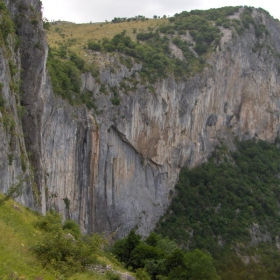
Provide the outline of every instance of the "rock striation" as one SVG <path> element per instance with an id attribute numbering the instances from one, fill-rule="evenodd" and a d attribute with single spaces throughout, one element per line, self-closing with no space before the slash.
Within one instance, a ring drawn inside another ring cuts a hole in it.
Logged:
<path id="1" fill-rule="evenodd" d="M 25 178 L 23 195 L 19 199 L 21 203 L 39 210 L 44 213 L 53 207 L 65 217 L 77 220 L 85 232 L 104 232 L 114 238 L 124 237 L 132 228 L 137 227 L 139 233 L 145 236 L 151 231 L 170 203 L 172 192 L 182 166 L 188 165 L 192 167 L 206 161 L 216 145 L 224 143 L 234 150 L 234 138 L 249 139 L 255 137 L 273 142 L 280 132 L 280 78 L 279 74 L 280 60 L 280 24 L 265 13 L 254 10 L 253 16 L 264 24 L 269 34 L 265 39 L 257 38 L 252 26 L 240 36 L 229 30 L 225 31 L 221 46 L 208 58 L 205 70 L 186 80 L 177 80 L 172 76 L 157 82 L 154 94 L 144 85 L 138 85 L 133 94 L 120 93 L 121 103 L 117 106 L 113 105 L 110 96 L 101 93 L 99 84 L 90 73 L 82 74 L 83 89 L 93 92 L 99 111 L 98 115 L 84 106 L 71 106 L 65 101 L 54 96 L 51 83 L 46 68 L 47 46 L 41 20 L 35 25 L 30 20 L 35 12 L 40 15 L 40 0 L 5 1 L 15 21 L 20 18 L 21 25 L 17 25 L 17 33 L 20 38 L 20 46 L 17 52 L 13 51 L 12 58 L 18 69 L 23 69 L 21 76 L 21 105 L 27 111 L 22 120 L 18 118 L 16 93 L 12 92 L 9 87 L 11 79 L 8 60 L 0 48 L 0 82 L 4 84 L 3 91 L 9 110 L 14 119 L 17 135 L 11 152 L 11 133 L 0 123 L 0 164 L 1 191 L 5 192 L 21 177 Z M 100 71 L 100 80 L 110 86 L 115 86 L 141 69 L 141 64 L 136 64 L 130 69 L 114 60 L 113 56 L 100 54 L 100 60 L 118 64 L 118 71 L 111 71 L 105 68 Z M 26 166 L 22 166 L 23 158 L 28 158 Z M 9 163 L 9 156 L 12 152 L 14 159 Z"/>

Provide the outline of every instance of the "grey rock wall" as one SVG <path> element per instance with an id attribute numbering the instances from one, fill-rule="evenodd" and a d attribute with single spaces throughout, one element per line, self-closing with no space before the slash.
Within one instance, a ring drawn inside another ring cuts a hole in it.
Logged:
<path id="1" fill-rule="evenodd" d="M 179 81 L 170 78 L 156 84 L 156 94 L 151 93 L 142 86 L 132 95 L 121 94 L 121 104 L 118 108 L 111 105 L 109 98 L 96 94 L 97 106 L 103 109 L 102 114 L 97 116 L 100 138 L 98 177 L 94 184 L 95 194 L 95 219 L 94 230 L 112 233 L 117 237 L 125 235 L 136 224 L 140 233 L 146 235 L 151 230 L 170 202 L 169 194 L 176 182 L 181 167 L 186 164 L 192 167 L 206 160 L 216 145 L 222 142 L 234 149 L 233 138 L 249 139 L 256 137 L 272 142 L 279 133 L 279 101 L 280 93 L 278 68 L 279 60 L 268 46 L 256 52 L 251 51 L 257 43 L 253 28 L 239 38 L 231 39 L 231 34 L 226 33 L 221 50 L 217 50 L 208 61 L 208 65 L 202 73 L 190 78 L 187 82 Z M 271 36 L 264 43 L 271 46 L 275 51 L 279 51 L 279 24 L 263 15 L 262 16 Z M 114 85 L 115 81 L 128 74 L 123 71 L 119 73 L 102 73 L 108 84 Z"/>
<path id="2" fill-rule="evenodd" d="M 21 62 L 20 57 L 20 53 L 16 47 L 16 41 L 13 35 L 8 35 L 6 42 L 1 42 L 0 51 L 0 96 L 4 103 L 0 110 L 0 191 L 6 194 L 10 188 L 19 184 L 22 194 L 18 199 L 18 201 L 26 206 L 33 207 L 35 203 L 32 189 L 33 185 L 33 174 L 28 159 L 28 154 L 26 149 L 23 129 L 21 115 L 24 109 L 20 104 L 20 91 L 18 87 L 20 83 Z M 11 9 L 14 10 L 11 3 L 7 2 Z"/>
<path id="3" fill-rule="evenodd" d="M 21 123 L 17 121 L 25 136 L 18 137 L 18 143 L 22 143 L 23 149 L 29 151 L 30 163 L 34 169 L 28 167 L 25 172 L 30 182 L 26 184 L 26 190 L 21 198 L 22 203 L 40 209 L 44 214 L 46 210 L 53 208 L 60 212 L 64 218 L 70 218 L 78 221 L 85 232 L 97 231 L 102 232 L 113 238 L 123 237 L 135 226 L 142 235 L 147 235 L 153 228 L 170 203 L 171 198 L 170 194 L 177 180 L 181 167 L 187 164 L 191 167 L 206 161 L 214 147 L 223 141 L 234 150 L 233 138 L 248 139 L 255 137 L 272 142 L 279 133 L 280 88 L 278 71 L 280 63 L 279 59 L 275 54 L 280 51 L 280 27 L 278 22 L 274 21 L 266 15 L 255 12 L 255 18 L 262 18 L 270 34 L 264 42 L 264 47 L 254 53 L 252 50 L 257 42 L 253 29 L 247 31 L 240 37 L 227 30 L 223 39 L 221 49 L 216 50 L 209 59 L 203 72 L 186 80 L 176 80 L 172 76 L 155 84 L 155 93 L 151 93 L 145 85 L 138 85 L 133 94 L 120 93 L 121 103 L 118 107 L 111 103 L 111 96 L 100 93 L 97 81 L 88 73 L 83 75 L 83 88 L 93 92 L 99 112 L 89 111 L 83 106 L 73 108 L 66 102 L 54 96 L 46 68 L 47 47 L 41 23 L 35 27 L 24 17 L 18 32 L 22 42 L 20 48 L 21 61 L 17 64 L 24 69 L 22 76 L 22 103 L 28 112 Z M 0 175 L 5 181 L 5 186 L 0 188 L 5 192 L 12 183 L 17 174 L 24 174 L 17 159 L 11 167 L 7 163 L 9 135 L 0 125 L 0 156 L 1 160 Z M 119 71 L 102 70 L 100 80 L 110 86 L 114 86 L 141 69 L 141 64 L 135 64 L 131 70 L 122 65 L 118 65 Z M 101 61 L 119 64 L 112 56 L 100 54 Z M 7 2 L 15 18 L 20 12 L 15 5 Z M 39 12 L 39 1 L 23 1 L 31 5 Z M 34 198 L 34 184 L 37 190 L 39 201 Z M 0 78 L 8 84 L 9 76 Z M 0 64 L 4 72 L 7 64 Z M 13 96 L 6 88 L 6 96 Z M 16 144 L 18 152 L 20 144 Z"/>

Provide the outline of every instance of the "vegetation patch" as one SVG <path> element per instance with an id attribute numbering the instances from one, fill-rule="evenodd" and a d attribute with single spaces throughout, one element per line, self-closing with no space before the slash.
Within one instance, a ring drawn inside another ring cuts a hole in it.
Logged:
<path id="1" fill-rule="evenodd" d="M 64 99 L 68 100 L 71 105 L 76 105 L 85 104 L 89 109 L 96 108 L 94 101 L 93 96 L 86 92 L 81 92 L 81 88 L 82 84 L 81 75 L 84 72 L 92 72 L 93 76 L 96 76 L 95 69 L 86 65 L 85 61 L 76 54 L 74 53 L 68 53 L 67 46 L 61 46 L 59 49 L 49 50 L 49 54 L 47 62 L 47 66 L 51 79 L 54 93 L 60 96 Z"/>
<path id="2" fill-rule="evenodd" d="M 81 234 L 79 227 L 74 221 L 67 220 L 62 224 L 61 217 L 56 213 L 52 212 L 43 217 L 36 212 L 27 209 L 11 200 L 20 193 L 21 187 L 24 180 L 19 180 L 19 182 L 11 187 L 6 195 L 0 194 L 0 246 L 1 250 L 0 259 L 0 274 L 3 279 L 42 279 L 46 280 L 61 279 L 85 280 L 90 279 L 102 280 L 109 279 L 119 279 L 119 271 L 125 272 L 126 271 L 115 258 L 114 256 L 101 249 L 106 243 L 102 236 L 95 235 L 89 236 Z M 104 272 L 108 264 L 112 269 L 104 274 L 95 270 L 95 267 L 101 267 Z"/>
<path id="3" fill-rule="evenodd" d="M 66 221 L 63 226 L 59 214 L 54 213 L 49 213 L 38 221 L 36 225 L 42 232 L 42 240 L 31 249 L 35 252 L 38 258 L 42 263 L 44 267 L 51 265 L 50 266 L 65 275 L 70 275 L 77 272 L 85 271 L 88 265 L 97 263 L 97 251 L 104 242 L 104 241 L 99 235 L 93 235 L 92 237 L 86 236 L 81 236 L 79 228 L 75 222 Z"/>
<path id="4" fill-rule="evenodd" d="M 111 251 L 116 255 L 119 260 L 125 264 L 127 268 L 136 272 L 137 279 L 160 279 L 164 280 L 185 279 L 195 279 L 218 280 L 219 278 L 214 267 L 212 257 L 208 254 L 197 249 L 192 252 L 183 252 L 176 244 L 167 237 L 163 238 L 162 236 L 152 232 L 145 240 L 141 240 L 141 237 L 134 232 L 136 231 L 131 231 L 127 237 L 121 240 L 116 241 Z"/>
<path id="5" fill-rule="evenodd" d="M 6 101 L 4 97 L 3 96 L 3 91 L 2 91 L 4 86 L 3 83 L 0 83 L 0 111 L 3 111 L 5 107 Z"/>
<path id="6" fill-rule="evenodd" d="M 275 243 L 280 230 L 279 202 L 280 198 L 280 181 L 279 177 L 280 169 L 280 150 L 276 144 L 270 144 L 266 142 L 253 140 L 253 141 L 236 142 L 237 152 L 230 152 L 224 147 L 217 149 L 207 163 L 190 170 L 186 168 L 182 170 L 176 189 L 177 194 L 174 198 L 169 209 L 158 225 L 157 232 L 174 238 L 183 247 L 192 250 L 196 248 L 210 252 L 214 258 L 217 270 L 223 279 L 250 279 L 242 278 L 243 274 L 254 279 L 275 279 L 279 266 L 276 262 L 275 257 L 279 258 L 280 254 L 275 247 Z M 251 262 L 247 267 L 237 255 L 258 256 L 258 263 Z"/>
<path id="7" fill-rule="evenodd" d="M 11 18 L 4 2 L 2 1 L 0 1 L 0 16 L 1 14 L 0 21 L 0 45 L 3 41 L 8 47 L 8 37 L 10 34 L 14 34 L 15 28 L 14 24 Z"/>
<path id="8" fill-rule="evenodd" d="M 70 104 L 75 105 L 85 103 L 88 108 L 95 108 L 94 99 L 89 93 L 81 94 L 79 89 L 81 84 L 79 76 L 89 68 L 96 79 L 96 82 L 100 84 L 98 69 L 103 67 L 111 69 L 111 73 L 115 73 L 117 61 L 131 70 L 136 63 L 142 65 L 139 75 L 131 76 L 131 83 L 122 84 L 121 88 L 127 93 L 135 88 L 131 88 L 131 84 L 144 84 L 149 88 L 158 81 L 171 75 L 178 79 L 186 79 L 200 72 L 205 68 L 207 60 L 212 52 L 216 51 L 223 35 L 222 30 L 229 29 L 235 34 L 242 35 L 246 29 L 254 28 L 257 39 L 269 34 L 260 20 L 252 17 L 253 8 L 237 6 L 238 7 L 226 7 L 217 9 L 186 11 L 176 14 L 172 17 L 160 19 L 156 16 L 149 20 L 142 16 L 138 16 L 134 18 L 115 18 L 109 23 L 76 25 L 71 23 L 61 22 L 46 23 L 48 31 L 48 42 L 52 46 L 48 62 L 48 66 L 56 93 L 69 100 Z M 114 94 L 111 99 L 113 105 L 119 105 L 120 101 L 119 94 Z M 104 52 L 115 58 L 114 62 L 102 60 Z M 183 57 L 174 54 L 172 43 L 182 52 Z M 107 85 L 101 85 L 100 92 L 107 92 Z M 258 51 L 257 46 L 252 51 Z"/>
<path id="9" fill-rule="evenodd" d="M 143 65 L 140 75 L 143 80 L 154 84 L 158 79 L 164 78 L 169 74 L 173 74 L 178 78 L 191 76 L 201 71 L 205 67 L 208 56 L 213 51 L 219 46 L 222 35 L 220 27 L 235 30 L 240 35 L 251 26 L 254 26 L 257 38 L 261 37 L 266 31 L 264 25 L 254 20 L 252 16 L 252 8 L 248 7 L 244 7 L 239 19 L 230 19 L 229 17 L 239 12 L 242 7 L 238 6 L 236 7 L 226 7 L 218 9 L 211 9 L 206 11 L 198 10 L 176 14 L 173 17 L 169 18 L 169 22 L 164 22 L 157 28 L 147 28 L 147 30 L 136 33 L 136 41 L 132 37 L 127 35 L 127 30 L 115 35 L 112 39 L 104 38 L 97 41 L 93 39 L 89 40 L 87 46 L 87 50 L 102 52 L 118 52 L 132 58 Z M 184 60 L 177 59 L 172 53 L 169 45 L 171 41 L 183 52 Z"/>

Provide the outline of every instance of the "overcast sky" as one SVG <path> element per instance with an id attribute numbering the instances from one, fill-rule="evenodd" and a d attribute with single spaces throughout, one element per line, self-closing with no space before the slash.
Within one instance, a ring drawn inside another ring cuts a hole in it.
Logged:
<path id="1" fill-rule="evenodd" d="M 164 15 L 171 16 L 182 11 L 189 11 L 195 9 L 203 9 L 216 8 L 226 6 L 232 6 L 245 5 L 249 6 L 260 7 L 266 10 L 274 17 L 280 19 L 280 0 L 274 0 L 213 0 L 211 1 L 201 0 L 122 0 L 43 0 L 43 15 L 49 20 L 64 20 L 78 23 L 97 22 L 111 21 L 115 17 L 132 17 L 136 15 L 143 15 L 152 18 L 154 14 L 160 16 Z"/>

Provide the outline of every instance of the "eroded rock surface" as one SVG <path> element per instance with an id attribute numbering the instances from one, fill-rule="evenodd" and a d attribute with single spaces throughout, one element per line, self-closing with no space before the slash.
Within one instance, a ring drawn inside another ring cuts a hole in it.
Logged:
<path id="1" fill-rule="evenodd" d="M 21 123 L 16 119 L 19 131 L 23 128 L 23 133 L 18 138 L 15 150 L 15 159 L 12 165 L 8 164 L 9 135 L 0 124 L 0 155 L 1 159 L 0 172 L 4 192 L 11 186 L 17 175 L 25 174 L 28 178 L 34 173 L 34 182 L 26 183 L 26 191 L 20 199 L 22 203 L 40 209 L 43 213 L 50 208 L 55 208 L 65 217 L 78 221 L 85 232 L 104 232 L 113 238 L 124 237 L 133 227 L 137 227 L 140 234 L 147 236 L 170 203 L 170 192 L 174 187 L 181 167 L 187 164 L 191 167 L 206 161 L 216 145 L 223 142 L 234 149 L 233 138 L 248 139 L 255 137 L 272 142 L 279 133 L 280 87 L 279 67 L 280 61 L 276 53 L 280 53 L 280 24 L 267 15 L 255 11 L 255 16 L 265 24 L 270 36 L 257 51 L 252 51 L 258 42 L 252 27 L 239 37 L 230 38 L 230 32 L 226 32 L 220 49 L 216 50 L 209 59 L 203 72 L 191 77 L 186 81 L 176 80 L 172 76 L 157 83 L 153 94 L 145 85 L 138 85 L 133 94 L 120 93 L 121 102 L 119 106 L 113 106 L 110 96 L 102 94 L 97 81 L 88 73 L 83 75 L 83 87 L 94 94 L 99 113 L 89 112 L 84 106 L 72 107 L 66 102 L 54 96 L 46 68 L 47 47 L 41 23 L 35 27 L 26 19 L 17 30 L 21 40 L 20 50 L 21 60 L 17 65 L 25 70 L 22 75 L 22 104 L 28 112 Z M 100 80 L 110 86 L 114 86 L 141 69 L 141 65 L 135 64 L 131 70 L 122 64 L 116 73 L 106 69 L 102 70 Z M 15 107 L 15 99 L 7 88 L 8 80 L 7 61 L 0 59 L 1 81 L 5 81 L 5 95 L 11 99 L 11 108 Z M 29 151 L 33 169 L 29 165 L 24 173 L 20 164 L 20 144 L 24 154 Z M 16 5 L 6 1 L 15 18 L 20 12 Z M 39 12 L 40 7 L 39 2 L 26 0 L 21 2 L 32 6 Z M 101 59 L 114 61 L 113 57 L 99 54 Z M 32 187 L 32 183 L 37 191 L 37 200 Z M 39 42 L 41 48 L 34 47 Z"/>

